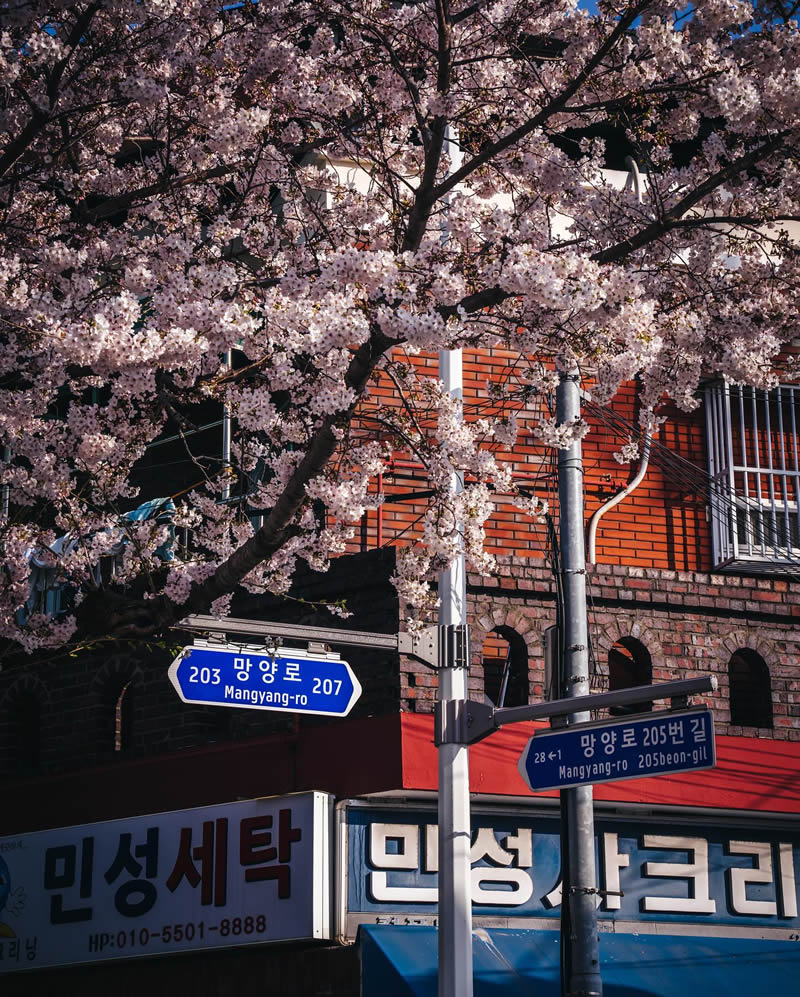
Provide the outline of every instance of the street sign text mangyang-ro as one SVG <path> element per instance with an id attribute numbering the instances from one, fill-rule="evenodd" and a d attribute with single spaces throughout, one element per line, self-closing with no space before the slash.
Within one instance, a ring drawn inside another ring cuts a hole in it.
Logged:
<path id="1" fill-rule="evenodd" d="M 532 790 L 557 789 L 709 768 L 715 764 L 713 717 L 709 709 L 665 711 L 651 715 L 576 725 L 559 729 L 538 731 L 527 745 L 519 761 L 520 774 Z"/>
<path id="2" fill-rule="evenodd" d="M 361 686 L 348 663 L 332 653 L 311 654 L 292 648 L 270 653 L 263 647 L 225 645 L 213 647 L 195 644 L 185 648 L 170 666 L 169 678 L 182 700 L 187 703 L 334 716 L 345 716 L 361 695 Z"/>

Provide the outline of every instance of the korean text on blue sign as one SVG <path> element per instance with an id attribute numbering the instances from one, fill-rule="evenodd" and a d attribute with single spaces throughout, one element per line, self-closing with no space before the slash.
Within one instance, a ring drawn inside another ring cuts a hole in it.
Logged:
<path id="1" fill-rule="evenodd" d="M 328 888 L 330 797 L 322 793 L 305 793 L 287 797 L 247 801 L 0 838 L 0 972 L 235 945 L 330 937 L 330 892 Z"/>
<path id="2" fill-rule="evenodd" d="M 345 716 L 361 695 L 361 687 L 349 664 L 334 654 L 308 655 L 301 651 L 289 651 L 279 654 L 268 654 L 264 648 L 238 647 L 209 647 L 193 645 L 186 648 L 171 665 L 169 671 L 170 680 L 184 702 L 233 707 L 324 715 Z"/>
<path id="3" fill-rule="evenodd" d="M 743 936 L 762 937 L 765 930 L 786 940 L 799 941 L 800 834 L 795 820 L 715 820 L 665 815 L 661 818 L 599 814 L 595 821 L 598 917 L 617 922 L 616 931 L 632 931 L 646 921 L 667 924 L 667 934 L 677 923 L 691 924 L 693 934 L 734 929 Z M 354 803 L 346 808 L 346 861 L 341 864 L 346 911 L 341 934 L 353 939 L 360 923 L 434 923 L 438 914 L 438 831 L 435 811 L 409 805 L 402 808 Z M 520 928 L 558 916 L 562 898 L 559 818 L 551 810 L 534 813 L 527 807 L 472 811 L 470 886 L 474 916 Z"/>
<path id="4" fill-rule="evenodd" d="M 528 743 L 519 761 L 519 772 L 532 790 L 542 790 L 616 781 L 712 767 L 715 763 L 713 719 L 711 711 L 703 709 L 680 712 L 664 712 L 644 718 L 640 717 L 595 724 L 581 724 L 557 730 L 538 732 Z"/>

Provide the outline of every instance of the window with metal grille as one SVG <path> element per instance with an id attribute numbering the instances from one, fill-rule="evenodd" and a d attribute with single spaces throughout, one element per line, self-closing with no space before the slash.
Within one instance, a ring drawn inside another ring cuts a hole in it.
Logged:
<path id="1" fill-rule="evenodd" d="M 800 416 L 800 386 L 783 385 L 770 392 L 740 386 L 716 383 L 706 388 L 706 417 L 710 483 L 711 530 L 715 568 L 747 567 L 751 570 L 776 571 L 800 560 Z"/>

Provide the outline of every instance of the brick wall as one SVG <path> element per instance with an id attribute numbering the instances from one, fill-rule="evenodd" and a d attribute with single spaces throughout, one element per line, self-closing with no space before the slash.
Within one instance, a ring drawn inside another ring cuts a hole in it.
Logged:
<path id="1" fill-rule="evenodd" d="M 642 485 L 602 519 L 598 532 L 597 563 L 589 572 L 592 629 L 597 661 L 596 687 L 607 681 L 608 651 L 620 637 L 637 636 L 652 656 L 654 680 L 710 669 L 718 675 L 717 720 L 724 725 L 729 721 L 727 662 L 738 647 L 755 650 L 769 666 L 775 729 L 763 735 L 794 739 L 799 728 L 797 650 L 792 627 L 798 599 L 786 579 L 708 574 L 712 561 L 705 484 L 693 468 L 705 468 L 703 410 L 688 414 L 671 409 L 658 435 Z M 112 646 L 84 655 L 7 666 L 0 674 L 0 775 L 21 772 L 17 729 L 26 704 L 38 704 L 43 732 L 39 770 L 49 774 L 120 758 L 179 750 L 198 745 L 297 729 L 324 720 L 263 712 L 193 707 L 183 704 L 167 681 L 166 668 L 182 642 L 176 634 L 174 647 L 142 649 Z M 359 524 L 350 551 L 367 550 L 334 564 L 326 575 L 301 574 L 290 601 L 244 596 L 234 606 L 233 615 L 394 633 L 406 616 L 388 580 L 394 569 L 394 548 L 415 537 L 427 499 L 399 502 L 401 494 L 425 490 L 429 484 L 410 454 L 398 452 L 395 466 L 379 485 L 389 497 L 382 511 Z M 501 564 L 496 578 L 469 577 L 473 651 L 470 690 L 477 698 L 496 686 L 511 639 L 517 648 L 513 668 L 526 670 L 520 684 L 533 699 L 543 696 L 545 678 L 540 635 L 555 619 L 554 584 L 546 562 L 546 529 L 498 497 L 497 510 L 487 524 L 487 543 Z M 437 680 L 434 671 L 391 654 L 353 650 L 346 653 L 365 687 L 355 715 L 432 710 Z M 605 413 L 586 405 L 591 431 L 584 441 L 586 519 L 631 479 L 639 466 L 619 464 L 613 457 L 624 442 L 624 427 L 611 425 Z M 532 435 L 535 421 L 548 411 L 546 399 L 535 395 L 521 415 L 521 434 L 513 455 L 514 473 L 549 501 L 557 522 L 553 453 L 544 451 Z M 485 383 L 519 376 L 514 353 L 498 350 L 464 354 L 465 410 L 470 419 L 490 405 Z M 625 385 L 614 401 L 614 412 L 630 425 L 638 420 L 635 385 Z M 126 683 L 132 722 L 121 746 L 115 743 L 116 701 Z M 318 602 L 345 598 L 355 617 L 343 622 L 320 609 Z M 371 389 L 374 405 L 397 404 L 395 391 L 384 377 Z M 438 375 L 437 358 L 423 355 L 410 360 L 428 376 Z"/>
<path id="2" fill-rule="evenodd" d="M 600 562 L 685 571 L 708 571 L 711 566 L 711 542 L 707 519 L 708 497 L 704 476 L 706 465 L 703 408 L 687 414 L 670 405 L 661 413 L 666 420 L 656 435 L 647 474 L 635 492 L 602 520 L 598 533 L 598 557 Z M 587 518 L 628 483 L 638 470 L 639 462 L 620 464 L 614 456 L 628 439 L 625 426 L 639 426 L 635 384 L 626 384 L 614 398 L 614 413 L 625 422 L 613 425 L 604 409 L 587 405 L 584 414 L 591 428 L 583 443 Z M 426 507 L 426 499 L 404 500 L 402 496 L 429 488 L 423 469 L 410 453 L 397 450 L 395 467 L 376 485 L 387 498 L 380 513 L 370 513 L 358 527 L 350 551 L 377 545 L 379 533 L 383 543 L 405 543 L 420 536 L 419 524 Z M 537 395 L 507 407 L 517 413 L 521 430 L 510 460 L 517 481 L 530 487 L 557 512 L 554 452 L 543 448 L 533 433 L 539 418 L 550 413 L 549 400 Z M 486 382 L 512 383 L 523 374 L 517 354 L 499 348 L 488 351 L 464 351 L 464 408 L 467 421 L 501 409 L 488 396 Z M 497 496 L 497 510 L 486 524 L 487 546 L 491 553 L 543 559 L 546 539 L 544 527 Z M 395 406 L 399 403 L 394 387 L 386 377 L 371 388 L 370 406 Z M 406 359 L 424 376 L 438 377 L 438 359 L 424 354 Z M 435 426 L 433 413 L 420 423 Z"/>
<path id="3" fill-rule="evenodd" d="M 292 732 L 298 727 L 330 720 L 277 712 L 193 706 L 183 703 L 167 679 L 168 666 L 182 646 L 193 638 L 175 633 L 171 647 L 110 645 L 75 657 L 64 655 L 7 665 L 0 673 L 0 778 L 37 774 L 52 775 L 87 766 L 274 733 Z M 394 568 L 394 549 L 355 556 L 335 565 L 324 575 L 302 572 L 291 600 L 247 596 L 234 605 L 232 616 L 395 633 L 399 626 L 397 598 L 389 580 Z M 399 706 L 401 682 L 396 654 L 350 649 L 344 656 L 358 672 L 364 691 L 353 711 L 354 716 L 395 712 Z M 41 750 L 36 772 L 20 755 L 18 721 L 31 698 L 40 705 Z M 117 699 L 127 682 L 132 711 L 128 741 L 117 750 Z M 336 601 L 345 597 L 354 619 L 342 621 L 320 607 L 319 600 Z"/>
<path id="4" fill-rule="evenodd" d="M 720 688 L 711 698 L 718 732 L 800 740 L 800 639 L 795 622 L 800 612 L 800 592 L 783 579 L 711 574 L 599 563 L 588 571 L 591 633 L 595 658 L 594 690 L 608 688 L 608 652 L 621 638 L 634 636 L 650 653 L 653 682 L 711 672 L 717 676 Z M 167 667 L 176 649 L 155 648 L 146 652 L 118 649 L 7 669 L 0 673 L 0 774 L 6 778 L 30 775 L 15 753 L 15 706 L 28 694 L 41 703 L 41 774 L 51 775 L 107 762 L 297 729 L 327 719 L 257 711 L 194 707 L 182 703 L 167 680 Z M 523 668 L 522 686 L 534 702 L 544 697 L 545 681 L 542 637 L 545 629 L 556 621 L 555 591 L 551 572 L 540 562 L 522 555 L 504 555 L 496 577 L 469 576 L 469 617 L 472 645 L 469 695 L 481 699 L 491 684 L 494 692 L 511 637 L 517 649 L 511 668 Z M 330 576 L 306 576 L 305 602 L 277 603 L 262 599 L 243 600 L 236 613 L 244 616 L 395 633 L 404 618 L 388 579 L 394 566 L 392 549 L 342 560 Z M 392 653 L 349 649 L 346 654 L 365 689 L 353 715 L 379 715 L 399 711 L 432 712 L 438 679 L 433 669 Z M 744 728 L 730 724 L 728 664 L 732 654 L 743 647 L 759 654 L 770 672 L 774 728 Z M 115 696 L 128 680 L 134 693 L 131 741 L 115 751 Z M 334 620 L 312 603 L 325 592 L 336 599 L 347 593 L 355 616 L 347 621 Z"/>
<path id="5" fill-rule="evenodd" d="M 720 687 L 706 700 L 713 706 L 717 732 L 800 740 L 800 634 L 795 623 L 800 615 L 800 592 L 784 580 L 599 564 L 588 570 L 589 622 L 595 660 L 594 691 L 608 688 L 608 653 L 621 638 L 634 637 L 650 652 L 653 682 L 710 673 L 716 675 Z M 540 697 L 544 676 L 542 636 L 545 628 L 555 622 L 555 603 L 550 571 L 522 557 L 503 557 L 500 578 L 470 575 L 470 617 L 473 651 L 472 688 L 481 689 L 481 659 L 484 647 L 495 648 L 494 629 L 505 626 L 521 633 L 529 650 L 528 675 L 531 699 Z M 755 651 L 766 663 L 770 676 L 774 722 L 773 729 L 742 727 L 730 724 L 728 665 L 732 655 L 741 648 Z"/>

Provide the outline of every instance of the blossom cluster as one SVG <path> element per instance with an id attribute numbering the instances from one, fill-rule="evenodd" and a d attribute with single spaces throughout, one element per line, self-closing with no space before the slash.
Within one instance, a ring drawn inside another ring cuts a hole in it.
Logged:
<path id="1" fill-rule="evenodd" d="M 357 521 L 381 502 L 376 482 L 394 448 L 424 464 L 433 496 L 422 520 L 420 544 L 398 558 L 397 588 L 418 616 L 436 603 L 425 580 L 463 551 L 480 571 L 491 571 L 484 528 L 497 502 L 511 497 L 536 518 L 546 514 L 541 502 L 521 496 L 512 472 L 520 431 L 547 447 L 566 448 L 587 430 L 532 411 L 531 400 L 551 390 L 557 367 L 576 367 L 591 376 L 594 402 L 610 402 L 623 382 L 638 378 L 643 426 L 667 397 L 690 410 L 707 376 L 769 387 L 781 346 L 796 336 L 800 275 L 791 222 L 799 216 L 800 31 L 792 18 L 758 21 L 760 6 L 734 0 L 699 0 L 690 13 L 666 0 L 602 5 L 591 15 L 575 2 L 453 0 L 444 26 L 433 0 L 410 4 L 279 0 L 223 5 L 206 0 L 127 0 L 87 5 L 33 1 L 6 9 L 0 42 L 0 482 L 10 510 L 0 523 L 0 634 L 29 650 L 67 640 L 77 623 L 19 611 L 29 598 L 34 555 L 89 602 L 96 593 L 98 564 L 112 557 L 119 590 L 138 582 L 177 606 L 234 557 L 238 582 L 255 592 L 287 592 L 299 562 L 320 569 L 345 549 Z M 494 391 L 484 412 L 465 414 L 424 364 L 403 373 L 403 358 L 460 347 L 506 349 L 527 373 L 515 397 Z M 152 446 L 178 440 L 188 471 L 173 493 L 187 546 L 168 571 L 155 570 L 165 524 L 129 522 L 124 549 L 113 550 L 125 512 L 159 493 L 160 480 L 144 473 Z M 619 126 L 619 107 L 630 108 L 625 139 L 644 179 L 638 192 L 607 167 L 611 150 L 592 135 Z M 231 428 L 231 446 L 214 454 L 194 443 L 223 423 Z M 391 378 L 397 396 L 379 406 L 369 392 L 377 377 Z"/>

